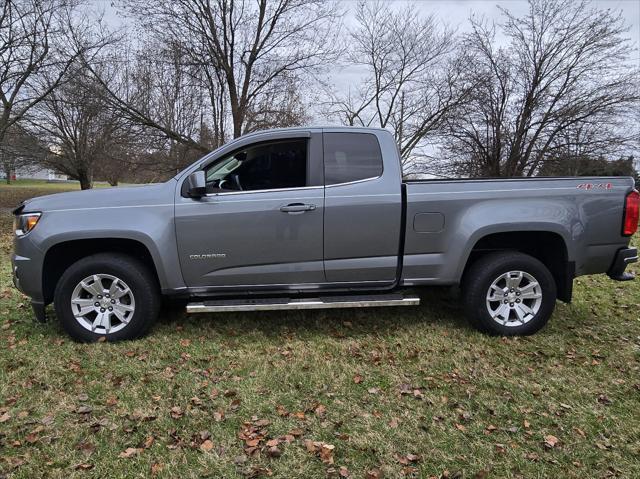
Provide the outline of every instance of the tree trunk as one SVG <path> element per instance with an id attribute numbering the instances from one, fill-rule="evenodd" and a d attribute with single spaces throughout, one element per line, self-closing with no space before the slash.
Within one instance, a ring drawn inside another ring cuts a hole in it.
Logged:
<path id="1" fill-rule="evenodd" d="M 80 172 L 78 175 L 78 179 L 80 183 L 81 190 L 84 190 L 91 189 L 93 185 L 92 184 L 92 180 L 90 176 L 87 172 Z"/>
<path id="2" fill-rule="evenodd" d="M 6 184 L 9 185 L 11 184 L 11 168 L 9 163 L 5 163 L 4 166 L 5 173 L 6 177 Z"/>

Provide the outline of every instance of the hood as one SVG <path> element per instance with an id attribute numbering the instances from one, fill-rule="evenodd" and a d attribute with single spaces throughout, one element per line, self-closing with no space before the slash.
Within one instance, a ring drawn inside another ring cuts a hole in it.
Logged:
<path id="1" fill-rule="evenodd" d="M 24 201 L 15 211 L 28 212 L 42 212 L 58 210 L 83 209 L 90 209 L 104 207 L 135 206 L 154 205 L 169 203 L 173 203 L 173 196 L 176 184 L 173 179 L 165 183 L 137 186 L 130 186 L 114 188 L 104 188 L 60 193 L 32 198 Z"/>

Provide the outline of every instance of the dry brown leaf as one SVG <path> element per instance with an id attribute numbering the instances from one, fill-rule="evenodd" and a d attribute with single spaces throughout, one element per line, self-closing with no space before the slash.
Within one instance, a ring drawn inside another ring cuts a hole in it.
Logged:
<path id="1" fill-rule="evenodd" d="M 268 448 L 267 452 L 270 457 L 274 457 L 275 458 L 280 457 L 281 453 L 280 449 L 278 447 L 274 446 Z"/>
<path id="2" fill-rule="evenodd" d="M 203 451 L 208 452 L 212 450 L 214 446 L 213 442 L 211 440 L 207 439 L 200 445 L 200 449 Z"/>
<path id="3" fill-rule="evenodd" d="M 153 463 L 151 467 L 151 472 L 152 476 L 156 476 L 161 472 L 162 472 L 164 468 L 164 464 L 160 463 Z"/>
<path id="4" fill-rule="evenodd" d="M 353 376 L 353 382 L 356 384 L 360 384 L 362 382 L 363 378 L 361 375 L 357 374 Z"/>
<path id="5" fill-rule="evenodd" d="M 142 448 L 127 448 L 127 449 L 119 454 L 120 459 L 121 458 L 129 458 L 136 455 L 140 454 L 143 450 Z"/>
<path id="6" fill-rule="evenodd" d="M 559 442 L 558 438 L 552 435 L 546 435 L 544 438 L 544 443 L 545 447 L 550 448 L 554 448 L 557 444 Z"/>
<path id="7" fill-rule="evenodd" d="M 380 469 L 374 468 L 375 469 L 368 470 L 366 473 L 365 478 L 368 479 L 381 479 L 383 476 L 382 472 Z"/>
<path id="8" fill-rule="evenodd" d="M 245 441 L 246 446 L 249 447 L 256 447 L 260 443 L 260 439 L 258 438 L 254 439 L 249 439 Z"/>
<path id="9" fill-rule="evenodd" d="M 335 447 L 334 445 L 324 443 L 320 443 L 320 458 L 324 463 L 329 464 L 333 464 L 334 462 L 333 455 Z"/>

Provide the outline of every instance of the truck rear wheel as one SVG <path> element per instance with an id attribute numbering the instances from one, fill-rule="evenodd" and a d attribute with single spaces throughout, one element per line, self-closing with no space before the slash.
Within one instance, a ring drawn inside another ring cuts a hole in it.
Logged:
<path id="1" fill-rule="evenodd" d="M 466 273 L 463 282 L 463 291 L 466 315 L 470 322 L 476 329 L 491 334 L 508 336 L 533 334 L 542 328 L 548 321 L 554 309 L 557 294 L 555 280 L 545 265 L 535 258 L 518 252 L 504 252 L 489 254 L 481 258 L 472 265 Z"/>
<path id="2" fill-rule="evenodd" d="M 115 341 L 138 338 L 145 334 L 155 321 L 159 310 L 160 298 L 155 278 L 144 264 L 127 255 L 102 253 L 86 257 L 71 265 L 63 274 L 56 287 L 54 299 L 56 313 L 64 328 L 73 339 L 84 342 L 92 342 L 104 337 L 108 341 Z"/>

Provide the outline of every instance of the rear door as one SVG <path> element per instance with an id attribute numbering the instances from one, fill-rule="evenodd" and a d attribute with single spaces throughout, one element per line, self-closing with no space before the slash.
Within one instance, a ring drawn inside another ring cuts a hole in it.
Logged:
<path id="1" fill-rule="evenodd" d="M 399 165 L 388 165 L 385 172 L 382 150 L 378 135 L 365 132 L 351 132 L 324 130 L 323 137 L 325 192 L 324 234 L 324 266 L 327 282 L 370 282 L 382 285 L 394 282 L 397 271 L 402 209 L 401 187 Z M 395 146 L 391 137 L 384 144 L 385 152 L 396 157 Z"/>
<path id="2" fill-rule="evenodd" d="M 287 138 L 250 144 L 215 160 L 205 168 L 208 192 L 207 196 L 197 199 L 180 197 L 176 204 L 176 227 L 181 265 L 186 284 L 193 288 L 287 286 L 324 283 L 323 254 L 323 202 L 321 133 L 299 137 Z"/>

